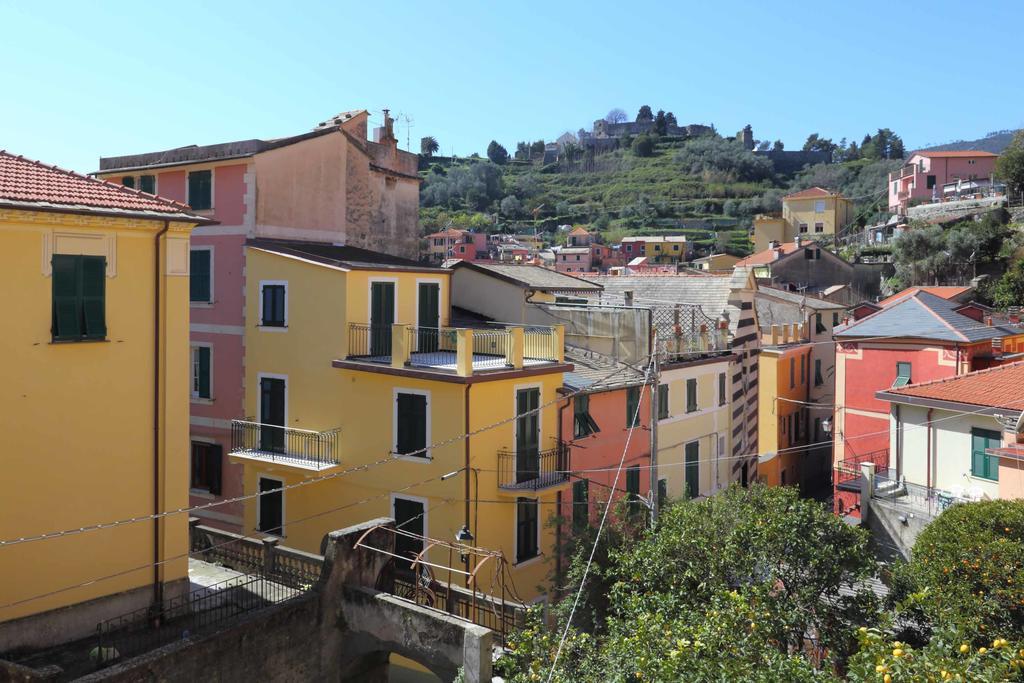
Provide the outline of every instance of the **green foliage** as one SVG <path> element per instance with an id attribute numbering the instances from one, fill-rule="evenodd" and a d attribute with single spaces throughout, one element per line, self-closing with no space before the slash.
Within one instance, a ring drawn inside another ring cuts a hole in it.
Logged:
<path id="1" fill-rule="evenodd" d="M 557 680 L 709 680 L 794 681 L 833 680 L 804 658 L 806 634 L 817 633 L 822 646 L 839 659 L 853 650 L 855 626 L 875 621 L 875 596 L 858 585 L 875 570 L 866 532 L 845 524 L 817 502 L 800 498 L 795 489 L 754 486 L 748 489 L 735 486 L 709 499 L 680 502 L 665 508 L 655 530 L 641 532 L 615 524 L 599 545 L 556 676 Z M 536 621 L 514 637 L 514 654 L 501 666 L 516 680 L 527 680 L 550 667 L 559 632 L 549 631 Z M 578 585 L 593 538 L 591 530 L 577 548 L 564 585 Z M 565 600 L 555 609 L 563 625 L 572 600 Z"/>
<path id="2" fill-rule="evenodd" d="M 638 157 L 651 157 L 654 153 L 657 137 L 652 135 L 643 134 L 636 137 L 633 141 L 631 147 L 633 154 Z"/>
<path id="3" fill-rule="evenodd" d="M 421 137 L 420 148 L 420 154 L 424 156 L 430 157 L 439 150 L 439 142 L 432 136 L 427 136 L 422 138 Z"/>
<path id="4" fill-rule="evenodd" d="M 479 162 L 451 167 L 443 176 L 432 170 L 427 174 L 421 187 L 420 195 L 421 205 L 426 207 L 437 206 L 459 209 L 485 210 L 493 201 L 502 197 L 502 176 L 500 167 L 490 163 Z"/>
<path id="5" fill-rule="evenodd" d="M 892 597 L 910 617 L 910 621 L 921 625 L 923 632 L 936 631 L 966 634 L 978 645 L 995 636 L 1024 639 L 1024 501 L 995 500 L 956 505 L 948 509 L 922 531 L 915 542 L 911 561 L 896 568 Z"/>
<path id="6" fill-rule="evenodd" d="M 1018 681 L 1023 679 L 1024 652 L 1019 643 L 1011 644 L 999 636 L 976 648 L 953 637 L 935 637 L 924 647 L 916 648 L 899 640 L 891 640 L 878 630 L 863 627 L 858 631 L 859 651 L 849 660 L 848 681 L 860 683 L 883 683 L 907 681 Z"/>
<path id="7" fill-rule="evenodd" d="M 701 175 L 707 180 L 726 182 L 744 181 L 751 182 L 770 180 L 773 175 L 773 167 L 771 161 L 764 157 L 756 155 L 745 149 L 741 143 L 736 140 L 711 137 L 700 137 L 686 142 L 676 155 L 675 160 L 683 170 L 694 175 Z"/>
<path id="8" fill-rule="evenodd" d="M 1005 216 L 993 211 L 979 221 L 968 220 L 962 221 L 947 229 L 923 224 L 912 224 L 892 242 L 892 252 L 896 268 L 895 278 L 902 286 L 938 284 L 954 278 L 966 279 L 971 276 L 975 264 L 1000 259 L 1005 240 L 1014 232 L 1004 224 Z"/>
<path id="9" fill-rule="evenodd" d="M 991 292 L 991 298 L 994 305 L 1001 308 L 1024 305 L 1024 260 L 1016 260 L 995 284 Z"/>
<path id="10" fill-rule="evenodd" d="M 995 170 L 997 177 L 1004 181 L 1012 192 L 1024 192 L 1024 130 L 1020 130 L 1015 134 L 1011 143 L 1003 152 L 996 161 Z"/>
<path id="11" fill-rule="evenodd" d="M 492 140 L 489 144 L 487 150 L 487 156 L 489 160 L 495 164 L 502 165 L 508 162 L 509 155 L 506 149 L 496 141 Z"/>
<path id="12" fill-rule="evenodd" d="M 888 128 L 877 129 L 876 135 L 866 135 L 860 147 L 860 157 L 868 159 L 902 159 L 905 155 L 905 149 L 901 138 Z"/>
<path id="13" fill-rule="evenodd" d="M 636 118 L 636 122 L 649 122 L 654 120 L 654 116 L 651 107 L 648 105 L 642 105 L 639 110 Z"/>
<path id="14" fill-rule="evenodd" d="M 518 217 L 522 212 L 522 205 L 519 199 L 514 195 L 509 195 L 502 199 L 500 205 L 500 211 L 502 216 L 513 218 Z"/>

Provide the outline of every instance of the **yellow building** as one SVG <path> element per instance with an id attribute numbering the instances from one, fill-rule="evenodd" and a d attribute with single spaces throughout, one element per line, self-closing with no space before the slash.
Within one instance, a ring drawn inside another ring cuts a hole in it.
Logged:
<path id="1" fill-rule="evenodd" d="M 5 256 L 0 283 L 11 296 L 0 345 L 4 389 L 0 394 L 4 447 L 4 490 L 0 498 L 0 540 L 24 538 L 133 518 L 188 505 L 189 233 L 195 225 L 208 221 L 189 212 L 186 206 L 0 152 L 0 252 Z M 170 597 L 187 589 L 188 517 L 182 514 L 0 548 L 0 651 L 40 648 L 95 633 L 96 623 Z"/>
<path id="2" fill-rule="evenodd" d="M 741 466 L 732 455 L 732 401 L 729 392 L 729 375 L 735 370 L 738 357 L 727 352 L 716 355 L 674 360 L 661 365 L 658 431 L 658 472 L 663 494 L 672 499 L 708 496 L 736 481 L 733 465 Z"/>
<path id="3" fill-rule="evenodd" d="M 715 253 L 693 260 L 690 265 L 695 269 L 707 271 L 731 271 L 740 259 L 740 257 L 725 253 Z"/>
<path id="4" fill-rule="evenodd" d="M 395 517 L 400 527 L 417 535 L 452 540 L 465 526 L 479 547 L 503 551 L 520 598 L 539 597 L 551 568 L 544 559 L 553 556 L 554 530 L 545 522 L 554 511 L 557 493 L 569 485 L 558 439 L 558 394 L 564 373 L 562 328 L 456 329 L 450 327 L 450 271 L 349 247 L 255 239 L 248 245 L 246 295 L 246 420 L 235 421 L 231 459 L 245 465 L 244 491 L 265 494 L 245 505 L 244 531 L 280 536 L 288 546 L 318 553 L 327 532 L 381 516 Z M 432 563 L 463 566 L 435 548 L 425 555 Z M 422 550 L 421 540 L 399 537 L 400 554 Z M 480 588 L 488 589 L 493 566 L 480 577 Z M 316 477 L 328 477 L 305 486 L 289 488 Z"/>
<path id="5" fill-rule="evenodd" d="M 797 236 L 807 239 L 832 239 L 853 220 L 853 203 L 838 192 L 834 193 L 819 187 L 814 187 L 783 197 L 782 217 L 758 215 L 754 220 L 754 253 L 767 249 L 772 242 L 785 243 L 793 242 Z"/>

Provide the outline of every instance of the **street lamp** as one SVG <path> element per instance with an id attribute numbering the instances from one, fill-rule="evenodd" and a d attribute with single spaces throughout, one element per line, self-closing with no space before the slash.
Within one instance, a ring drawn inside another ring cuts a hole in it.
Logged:
<path id="1" fill-rule="evenodd" d="M 822 422 L 821 426 L 823 431 L 826 436 L 831 436 L 832 432 L 832 423 L 831 418 L 825 418 Z"/>

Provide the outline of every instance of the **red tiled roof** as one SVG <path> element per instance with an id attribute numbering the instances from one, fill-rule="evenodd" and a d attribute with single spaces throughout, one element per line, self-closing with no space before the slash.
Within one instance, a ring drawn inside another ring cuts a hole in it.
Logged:
<path id="1" fill-rule="evenodd" d="M 427 238 L 438 237 L 458 237 L 463 235 L 467 232 L 462 230 L 451 228 L 447 228 L 447 229 L 437 232 L 426 235 Z"/>
<path id="2" fill-rule="evenodd" d="M 86 176 L 54 166 L 48 165 L 0 150 L 0 204 L 11 204 L 28 208 L 64 208 L 72 210 L 93 210 L 132 213 L 151 213 L 165 215 L 190 213 L 187 205 L 152 195 L 114 183 Z M 207 222 L 196 215 L 197 222 Z"/>
<path id="3" fill-rule="evenodd" d="M 739 267 L 746 266 L 761 265 L 774 262 L 776 259 L 776 252 L 781 252 L 781 257 L 793 253 L 797 248 L 796 242 L 780 244 L 779 248 L 769 248 L 746 257 L 737 262 L 735 266 Z"/>
<path id="4" fill-rule="evenodd" d="M 1021 391 L 1024 381 L 1024 360 L 958 376 L 926 382 L 888 390 L 887 393 L 906 396 L 974 405 L 1020 410 L 1024 409 L 1024 396 Z"/>
<path id="5" fill-rule="evenodd" d="M 571 235 L 589 235 L 589 233 L 584 227 L 578 226 L 568 233 Z"/>
<path id="6" fill-rule="evenodd" d="M 934 157 L 966 158 L 975 157 L 997 157 L 998 154 L 986 151 L 976 150 L 958 150 L 936 151 L 924 150 L 915 152 L 909 156 L 917 155 L 931 158 Z"/>
<path id="7" fill-rule="evenodd" d="M 813 187 L 785 196 L 784 199 L 805 199 L 832 196 L 834 193 L 820 187 Z"/>
<path id="8" fill-rule="evenodd" d="M 971 290 L 971 286 L 931 286 L 922 287 L 916 286 L 905 289 L 878 302 L 878 305 L 883 307 L 887 305 L 895 302 L 905 297 L 914 295 L 921 291 L 926 292 L 947 300 L 951 300 L 955 297 Z"/>

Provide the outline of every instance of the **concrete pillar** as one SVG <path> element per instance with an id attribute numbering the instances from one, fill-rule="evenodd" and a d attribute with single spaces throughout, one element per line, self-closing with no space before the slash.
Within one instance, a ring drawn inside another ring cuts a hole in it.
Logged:
<path id="1" fill-rule="evenodd" d="M 274 568 L 274 555 L 276 547 L 281 539 L 273 537 L 265 537 L 262 539 L 263 547 L 263 576 L 270 576 Z"/>
<path id="2" fill-rule="evenodd" d="M 473 375 L 473 329 L 457 329 L 456 371 L 458 376 L 468 377 Z"/>
<path id="3" fill-rule="evenodd" d="M 523 327 L 513 327 L 506 330 L 507 335 L 506 340 L 506 363 L 515 369 L 522 369 L 524 362 L 525 332 Z"/>
<path id="4" fill-rule="evenodd" d="M 869 462 L 865 462 L 860 464 L 861 474 L 861 517 L 862 523 L 867 523 L 870 512 L 870 502 L 873 495 L 875 483 L 875 463 Z"/>
<path id="5" fill-rule="evenodd" d="M 391 332 L 391 367 L 396 368 L 404 368 L 410 359 L 411 349 L 411 344 L 410 335 L 408 334 L 409 326 L 405 324 L 393 324 Z"/>

